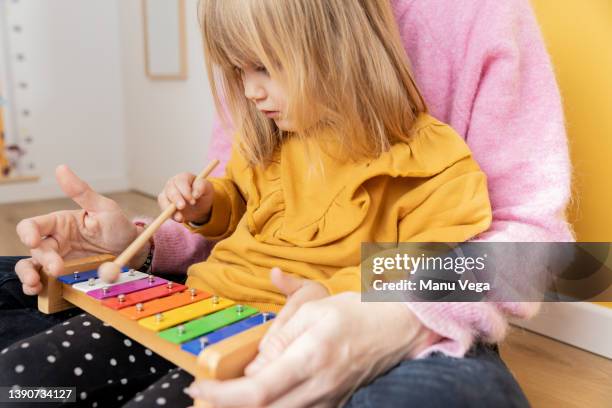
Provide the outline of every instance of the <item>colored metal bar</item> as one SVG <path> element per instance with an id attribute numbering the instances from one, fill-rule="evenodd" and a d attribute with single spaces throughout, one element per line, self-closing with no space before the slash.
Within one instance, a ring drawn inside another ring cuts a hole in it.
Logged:
<path id="1" fill-rule="evenodd" d="M 159 298 L 165 297 L 182 291 L 186 289 L 186 285 L 184 285 L 169 281 L 164 285 L 158 286 L 123 295 L 119 295 L 115 297 L 105 299 L 101 302 L 105 306 L 113 309 L 118 310 L 141 303 L 144 303 Z"/>
<path id="2" fill-rule="evenodd" d="M 184 306 L 161 313 L 139 320 L 138 323 L 151 330 L 160 331 L 204 315 L 210 314 L 226 308 L 233 305 L 235 303 L 228 299 L 215 297 Z"/>
<path id="3" fill-rule="evenodd" d="M 176 308 L 201 301 L 210 297 L 211 297 L 211 294 L 200 290 L 190 289 L 187 291 L 183 292 L 166 297 L 139 304 L 126 308 L 120 310 L 120 313 L 124 316 L 132 320 L 137 320 Z"/>
<path id="4" fill-rule="evenodd" d="M 139 271 L 130 270 L 128 273 L 122 273 L 116 282 L 112 283 L 103 282 L 100 278 L 92 278 L 86 282 L 82 282 L 72 285 L 72 288 L 84 292 L 88 292 L 94 290 L 102 289 L 104 287 L 110 287 L 124 283 L 137 280 L 148 277 L 149 275 Z"/>
<path id="5" fill-rule="evenodd" d="M 137 280 L 122 283 L 105 288 L 98 289 L 87 292 L 87 295 L 99 300 L 118 296 L 122 294 L 124 295 L 130 293 L 149 288 L 168 284 L 168 280 L 152 275 L 148 275 L 147 277 Z"/>
<path id="6" fill-rule="evenodd" d="M 253 307 L 241 305 L 236 305 L 217 312 L 169 329 L 158 333 L 161 337 L 173 343 L 179 344 L 191 340 L 195 338 L 246 318 L 258 313 L 259 311 Z"/>
<path id="7" fill-rule="evenodd" d="M 268 313 L 266 314 L 258 314 L 243 320 L 237 322 L 195 339 L 182 344 L 181 348 L 184 350 L 197 356 L 205 348 L 211 345 L 219 342 L 225 339 L 245 331 L 251 328 L 264 323 L 274 318 L 276 316 L 272 313 Z"/>
<path id="8" fill-rule="evenodd" d="M 87 282 L 91 278 L 98 279 L 97 269 L 90 270 L 81 272 L 77 271 L 72 274 L 63 275 L 56 278 L 63 283 L 73 285 L 77 283 L 83 282 Z M 122 267 L 122 273 L 128 272 L 130 268 Z"/>

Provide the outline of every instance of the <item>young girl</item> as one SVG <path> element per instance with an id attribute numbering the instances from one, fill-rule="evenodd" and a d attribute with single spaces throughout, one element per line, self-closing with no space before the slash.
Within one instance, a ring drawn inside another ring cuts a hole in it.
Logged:
<path id="1" fill-rule="evenodd" d="M 361 242 L 436 241 L 462 242 L 486 230 L 492 220 L 485 178 L 459 134 L 430 115 L 415 84 L 387 1 L 265 1 L 201 0 L 201 16 L 208 73 L 218 110 L 227 109 L 237 130 L 232 155 L 224 176 L 189 187 L 193 176 L 180 176 L 170 181 L 159 199 L 163 207 L 175 201 L 181 211 L 177 218 L 193 231 L 218 242 L 208 259 L 189 268 L 187 284 L 266 310 L 279 311 L 286 299 L 270 281 L 270 268 L 279 267 L 285 272 L 313 283 L 312 298 L 360 289 L 359 270 Z M 93 406 L 130 398 L 155 373 L 172 367 L 89 316 L 83 315 L 8 348 L 0 356 L 0 384 L 20 386 L 76 385 L 79 399 Z M 156 404 L 176 406 L 185 403 L 179 387 L 169 381 L 159 386 Z M 139 402 L 139 395 L 130 404 Z"/>
<path id="2" fill-rule="evenodd" d="M 487 229 L 492 220 L 485 179 L 462 139 L 449 127 L 427 114 L 426 106 L 412 78 L 389 5 L 382 1 L 340 2 L 280 1 L 203 1 L 201 12 L 208 72 L 218 111 L 225 110 L 219 95 L 223 94 L 237 133 L 225 177 L 199 182 L 191 196 L 192 177 L 181 177 L 168 184 L 160 199 L 163 208 L 172 201 L 182 204 L 198 199 L 187 207 L 187 227 L 211 240 L 219 240 L 207 261 L 191 266 L 187 283 L 263 309 L 278 311 L 285 298 L 270 282 L 270 268 L 280 267 L 283 271 L 322 284 L 329 294 L 360 290 L 359 267 L 361 242 L 432 241 L 462 242 Z"/>

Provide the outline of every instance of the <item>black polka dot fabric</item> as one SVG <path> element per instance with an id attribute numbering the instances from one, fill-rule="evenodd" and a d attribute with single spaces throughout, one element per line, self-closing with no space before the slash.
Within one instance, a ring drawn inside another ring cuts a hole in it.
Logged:
<path id="1" fill-rule="evenodd" d="M 44 407 L 61 406 L 96 407 L 184 407 L 191 406 L 193 402 L 183 391 L 193 380 L 192 376 L 141 345 L 131 340 L 105 323 L 88 314 L 81 314 L 36 335 L 15 343 L 0 351 L 0 385 L 14 388 L 27 387 L 55 386 L 76 387 L 77 403 L 45 403 Z M 15 403 L 14 407 L 24 407 L 23 403 Z"/>

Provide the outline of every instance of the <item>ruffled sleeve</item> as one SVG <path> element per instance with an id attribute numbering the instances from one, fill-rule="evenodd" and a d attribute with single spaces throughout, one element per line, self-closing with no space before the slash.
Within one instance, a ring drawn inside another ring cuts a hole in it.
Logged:
<path id="1" fill-rule="evenodd" d="M 471 219 L 470 210 L 483 207 L 476 217 L 486 216 L 490 211 L 487 199 L 485 178 L 474 161 L 466 144 L 453 129 L 427 114 L 422 114 L 417 118 L 412 135 L 407 141 L 394 144 L 389 150 L 375 158 L 353 162 L 339 163 L 336 157 L 327 153 L 326 149 L 314 150 L 310 156 L 304 154 L 304 144 L 298 140 L 285 141 L 279 163 L 274 163 L 267 175 L 255 175 L 254 187 L 249 204 L 253 216 L 249 223 L 253 233 L 267 235 L 299 247 L 310 248 L 328 245 L 348 236 L 361 226 L 372 207 L 378 208 L 381 204 L 382 197 L 373 197 L 367 185 L 370 180 L 380 177 L 397 180 L 395 189 L 406 191 L 402 216 L 416 209 L 423 200 L 437 188 L 445 188 L 436 197 L 436 203 L 444 199 L 467 202 L 466 197 L 457 196 L 468 192 L 459 190 L 463 183 L 471 183 L 470 188 L 485 192 L 472 202 L 472 207 L 454 215 L 457 221 Z M 264 191 L 256 187 L 258 177 L 273 186 Z M 425 217 L 423 228 L 436 228 L 436 224 Z M 282 217 L 282 222 L 270 223 L 272 217 Z M 472 230 L 480 232 L 485 230 L 482 223 Z M 274 225 L 273 230 L 263 231 L 265 224 Z M 450 186 L 442 187 L 443 183 L 456 184 L 457 188 Z M 433 206 L 434 198 L 426 202 L 433 204 L 429 208 Z M 448 216 L 448 212 L 439 216 Z"/>

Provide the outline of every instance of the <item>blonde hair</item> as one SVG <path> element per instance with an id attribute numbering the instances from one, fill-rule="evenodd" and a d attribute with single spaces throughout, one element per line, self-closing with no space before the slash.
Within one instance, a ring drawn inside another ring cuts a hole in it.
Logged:
<path id="1" fill-rule="evenodd" d="M 201 0 L 199 9 L 207 71 L 216 106 L 223 119 L 231 119 L 239 135 L 242 153 L 252 165 L 265 164 L 288 133 L 307 139 L 325 129 L 339 141 L 344 156 L 352 159 L 378 156 L 396 142 L 409 139 L 416 116 L 428 110 L 413 78 L 408 58 L 403 47 L 389 0 Z M 273 120 L 260 113 L 244 94 L 241 74 L 234 68 L 248 65 L 255 66 L 264 65 L 272 77 L 280 78 L 285 87 L 289 104 L 287 113 L 296 127 L 291 133 L 277 129 Z M 225 117 L 224 102 L 229 112 L 229 118 Z M 318 119 L 313 126 L 312 118 Z"/>

